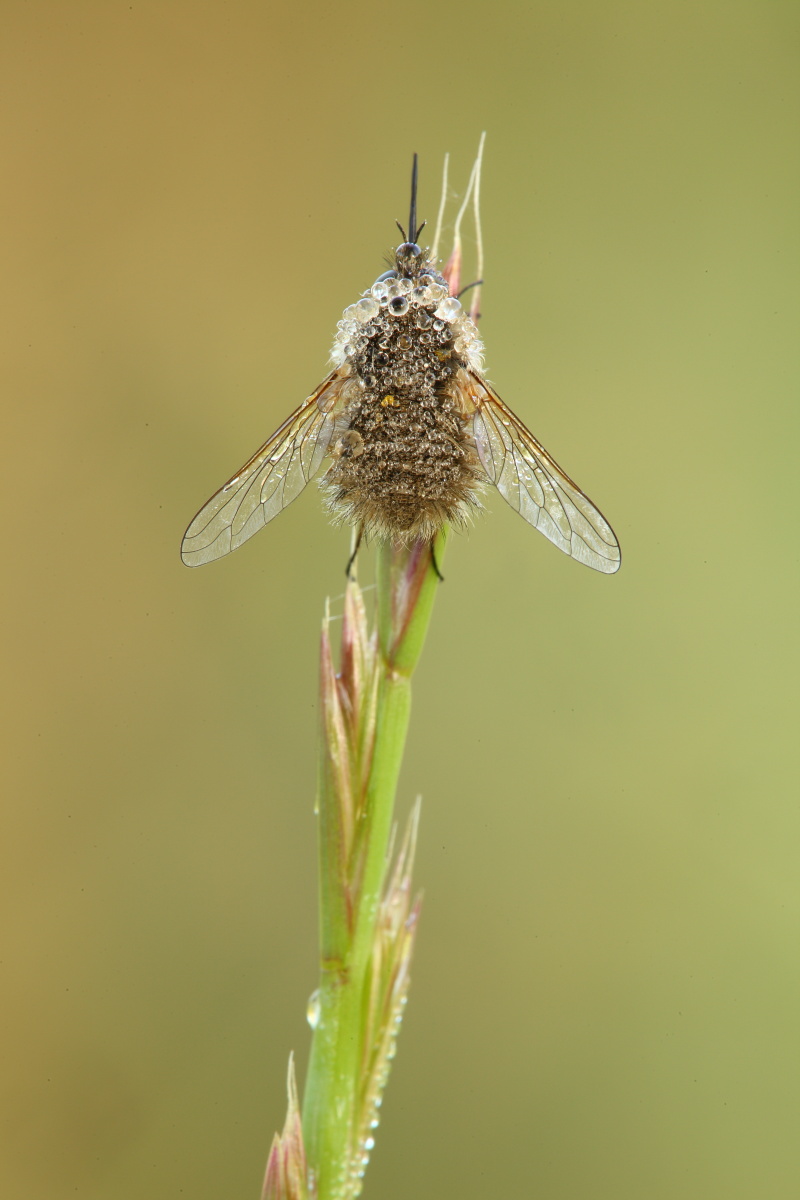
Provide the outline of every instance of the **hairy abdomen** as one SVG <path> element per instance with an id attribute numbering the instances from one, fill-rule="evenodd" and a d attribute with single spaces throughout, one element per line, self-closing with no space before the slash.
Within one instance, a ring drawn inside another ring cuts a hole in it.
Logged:
<path id="1" fill-rule="evenodd" d="M 480 467 L 466 418 L 451 395 L 449 385 L 460 362 L 451 347 L 448 329 L 420 331 L 408 320 L 393 318 L 351 365 L 362 386 L 347 408 L 347 428 L 333 449 L 334 460 L 323 481 L 330 508 L 336 516 L 355 525 L 363 525 L 365 532 L 403 541 L 432 538 L 444 523 L 461 523 L 478 501 Z"/>

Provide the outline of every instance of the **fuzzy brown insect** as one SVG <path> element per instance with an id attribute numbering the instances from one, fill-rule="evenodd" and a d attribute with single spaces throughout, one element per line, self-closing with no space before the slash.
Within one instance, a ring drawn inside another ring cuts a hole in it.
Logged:
<path id="1" fill-rule="evenodd" d="M 236 549 L 288 505 L 330 460 L 321 482 L 332 517 L 355 526 L 357 533 L 408 543 L 432 540 L 444 524 L 462 524 L 480 505 L 482 486 L 491 483 L 515 510 L 564 552 L 600 572 L 614 573 L 620 566 L 620 545 L 605 518 L 506 406 L 483 377 L 483 347 L 476 325 L 451 291 L 432 254 L 417 244 L 415 155 L 408 236 L 394 253 L 394 264 L 342 315 L 332 353 L 333 371 L 242 468 L 202 508 L 187 528 L 180 553 L 190 567 L 215 560 Z"/>

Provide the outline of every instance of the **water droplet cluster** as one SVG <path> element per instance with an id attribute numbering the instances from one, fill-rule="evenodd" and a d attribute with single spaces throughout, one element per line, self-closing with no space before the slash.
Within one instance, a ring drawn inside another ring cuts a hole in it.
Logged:
<path id="1" fill-rule="evenodd" d="M 351 1159 L 345 1165 L 336 1193 L 344 1199 L 355 1200 L 360 1195 L 367 1166 L 376 1143 L 374 1134 L 379 1125 L 384 1092 L 396 1050 L 397 1039 L 407 1003 L 408 975 L 404 970 L 397 984 L 392 1006 L 384 1033 L 377 1073 L 371 1081 L 366 1101 L 366 1110 L 363 1125 Z"/>
<path id="2" fill-rule="evenodd" d="M 417 332 L 447 333 L 440 341 L 452 341 L 455 352 L 465 363 L 479 372 L 483 372 L 483 344 L 476 326 L 458 300 L 450 295 L 447 283 L 431 266 L 412 279 L 395 271 L 385 272 L 357 302 L 347 308 L 338 324 L 331 355 L 333 365 L 340 366 L 344 361 L 362 356 L 370 341 L 385 332 L 387 318 L 401 318 L 411 313 L 413 318 L 407 335 L 411 347 L 410 337 Z"/>

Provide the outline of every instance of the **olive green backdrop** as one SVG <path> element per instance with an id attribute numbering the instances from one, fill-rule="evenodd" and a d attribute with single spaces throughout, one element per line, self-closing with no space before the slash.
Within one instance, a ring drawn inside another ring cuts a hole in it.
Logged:
<path id="1" fill-rule="evenodd" d="M 623 545 L 622 573 L 607 579 L 569 562 L 495 498 L 470 534 L 453 538 L 415 696 L 400 808 L 425 795 L 417 878 L 426 893 L 411 998 L 366 1191 L 368 1198 L 539 1196 L 552 1200 L 789 1200 L 800 1192 L 798 1073 L 797 436 L 799 7 L 795 2 L 419 3 L 7 3 L 2 22 L 4 553 L 7 659 L 4 693 L 2 1196 L 54 1200 L 256 1199 L 272 1131 L 284 1121 L 286 1056 L 307 1057 L 306 998 L 316 984 L 315 786 L 317 638 L 326 594 L 339 606 L 348 535 L 327 525 L 315 487 L 233 558 L 191 573 L 179 564 L 178 541 L 192 513 L 321 379 L 337 317 L 378 274 L 406 211 L 411 152 L 421 157 L 420 216 L 435 217 L 443 152 L 451 151 L 453 192 L 463 191 L 481 130 L 487 130 L 483 199 L 486 270 L 483 328 L 490 376 L 502 394 L 611 519 Z"/>

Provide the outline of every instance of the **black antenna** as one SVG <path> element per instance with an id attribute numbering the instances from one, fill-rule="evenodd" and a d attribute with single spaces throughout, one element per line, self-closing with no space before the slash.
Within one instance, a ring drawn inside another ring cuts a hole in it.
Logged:
<path id="1" fill-rule="evenodd" d="M 419 232 L 416 225 L 417 195 L 418 157 L 415 152 L 413 156 L 413 161 L 411 185 L 411 193 L 410 212 L 408 230 L 408 236 L 410 241 L 415 243 Z"/>

